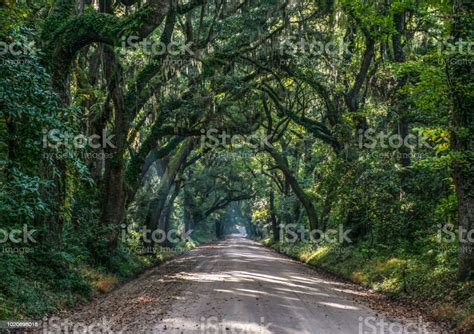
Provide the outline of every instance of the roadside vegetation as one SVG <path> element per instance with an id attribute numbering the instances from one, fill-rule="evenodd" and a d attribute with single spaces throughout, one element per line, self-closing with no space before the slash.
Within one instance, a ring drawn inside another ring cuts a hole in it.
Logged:
<path id="1" fill-rule="evenodd" d="M 319 268 L 378 292 L 386 295 L 391 299 L 409 307 L 416 307 L 422 309 L 425 314 L 435 320 L 450 323 L 454 328 L 463 333 L 473 331 L 474 307 L 472 296 L 473 282 L 458 282 L 456 278 L 457 272 L 457 262 L 449 259 L 456 256 L 456 247 L 446 248 L 441 248 L 437 244 L 419 251 L 394 249 L 391 250 L 383 247 L 378 248 L 362 243 L 355 247 L 351 246 L 343 247 L 332 245 L 318 246 L 313 243 L 288 243 L 280 242 L 274 243 L 271 238 L 261 240 L 264 245 L 309 265 Z"/>

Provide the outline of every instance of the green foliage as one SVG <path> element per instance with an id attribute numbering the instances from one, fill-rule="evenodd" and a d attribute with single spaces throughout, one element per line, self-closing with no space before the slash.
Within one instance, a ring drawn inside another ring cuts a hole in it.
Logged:
<path id="1" fill-rule="evenodd" d="M 267 240 L 263 243 L 280 252 L 317 267 L 322 268 L 339 276 L 386 294 L 395 299 L 409 302 L 418 301 L 423 301 L 425 306 L 430 308 L 427 311 L 440 321 L 449 321 L 459 326 L 471 316 L 474 307 L 469 290 L 473 287 L 469 284 L 461 284 L 456 281 L 457 264 L 456 260 L 457 245 L 450 244 L 442 245 L 433 236 L 413 245 L 407 245 L 403 248 L 387 249 L 380 247 L 376 250 L 371 243 L 362 243 L 356 246 L 344 247 L 329 245 L 318 245 L 307 243 L 298 243 L 294 244 L 276 243 Z M 451 310 L 449 314 L 444 311 L 447 307 Z"/>

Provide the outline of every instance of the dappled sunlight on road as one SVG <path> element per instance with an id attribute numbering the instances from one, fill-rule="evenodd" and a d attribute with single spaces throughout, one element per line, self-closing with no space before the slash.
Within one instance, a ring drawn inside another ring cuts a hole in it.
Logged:
<path id="1" fill-rule="evenodd" d="M 357 333 L 361 317 L 378 317 L 375 313 L 364 306 L 355 304 L 351 296 L 358 293 L 349 289 L 342 283 L 321 277 L 311 269 L 288 258 L 279 255 L 254 242 L 241 238 L 233 238 L 217 245 L 210 245 L 192 252 L 187 260 L 195 262 L 196 266 L 184 272 L 176 273 L 174 278 L 187 281 L 192 286 L 183 293 L 185 297 L 175 301 L 173 308 L 164 321 L 167 328 L 174 328 L 177 333 L 212 333 L 212 328 L 233 328 L 236 332 L 249 333 L 278 333 L 346 333 Z M 255 324 L 259 326 L 245 332 L 248 324 Z M 265 326 L 264 331 L 260 331 L 263 322 Z"/>
<path id="2" fill-rule="evenodd" d="M 267 249 L 255 242 L 241 238 L 232 238 L 225 241 L 196 248 L 161 266 L 152 269 L 91 305 L 62 322 L 64 329 L 71 324 L 82 325 L 105 326 L 115 332 L 130 333 L 202 333 L 254 333 L 351 334 L 357 333 L 365 320 L 372 324 L 382 323 L 379 333 L 387 333 L 384 326 L 391 323 L 383 316 L 353 299 L 362 293 L 346 283 L 329 278 L 309 267 Z"/>

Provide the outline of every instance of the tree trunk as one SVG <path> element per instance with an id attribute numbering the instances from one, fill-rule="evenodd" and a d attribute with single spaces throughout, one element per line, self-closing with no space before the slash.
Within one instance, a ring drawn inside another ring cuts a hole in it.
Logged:
<path id="1" fill-rule="evenodd" d="M 267 152 L 272 156 L 278 167 L 283 173 L 290 186 L 297 197 L 301 202 L 305 209 L 308 217 L 310 228 L 312 230 L 318 229 L 319 225 L 317 213 L 312 201 L 311 197 L 305 193 L 292 173 L 289 167 L 284 158 L 274 147 L 266 146 Z"/>
<path id="2" fill-rule="evenodd" d="M 409 116 L 408 114 L 410 105 L 406 100 L 409 98 L 404 94 L 401 91 L 408 81 L 406 74 L 400 78 L 396 89 L 397 99 L 395 106 L 399 118 L 398 121 L 398 125 L 397 134 L 403 139 L 407 137 L 409 133 Z M 405 12 L 394 14 L 394 20 L 396 32 L 392 37 L 393 53 L 394 61 L 398 63 L 405 63 L 405 57 L 402 43 L 403 29 L 404 31 Z M 399 161 L 401 167 L 399 175 L 400 179 L 400 198 L 402 198 L 407 191 L 409 176 L 409 172 L 408 167 L 411 165 L 410 148 L 402 144 L 398 150 L 399 156 L 400 154 Z"/>
<path id="3" fill-rule="evenodd" d="M 274 199 L 274 193 L 273 188 L 270 189 L 269 200 L 269 204 L 270 218 L 272 227 L 273 237 L 274 241 L 276 242 L 280 241 L 280 229 L 275 212 Z"/>
<path id="4" fill-rule="evenodd" d="M 158 228 L 163 228 L 163 222 L 160 222 L 167 198 L 176 176 L 185 162 L 193 146 L 193 142 L 192 139 L 188 139 L 186 143 L 181 146 L 176 154 L 169 163 L 163 177 L 161 178 L 159 187 L 155 199 L 151 202 L 149 212 L 146 219 L 146 226 L 150 229 L 154 230 Z"/>
<path id="5" fill-rule="evenodd" d="M 454 160 L 452 166 L 452 173 L 456 190 L 459 214 L 459 224 L 461 229 L 468 232 L 474 230 L 474 112 L 474 98 L 472 92 L 474 69 L 474 58 L 470 51 L 465 54 L 458 51 L 448 60 L 447 70 L 453 103 L 451 145 L 454 155 Z M 455 20 L 452 30 L 452 43 L 461 42 L 467 43 L 472 41 L 472 32 L 474 25 L 474 3 L 461 0 L 455 0 Z M 467 232 L 463 234 L 460 245 L 458 279 L 463 280 L 473 279 L 474 263 L 474 242 L 469 240 Z"/>
<path id="6" fill-rule="evenodd" d="M 215 223 L 215 229 L 216 237 L 219 239 L 223 239 L 224 235 L 224 225 L 221 220 L 217 220 Z"/>
<path id="7" fill-rule="evenodd" d="M 194 223 L 192 211 L 193 211 L 193 202 L 192 195 L 189 188 L 187 190 L 188 186 L 185 186 L 183 192 L 183 218 L 185 229 L 185 231 L 188 231 L 194 229 Z"/>
<path id="8" fill-rule="evenodd" d="M 171 220 L 171 215 L 173 212 L 175 199 L 176 199 L 180 191 L 181 187 L 179 182 L 175 182 L 173 186 L 172 194 L 169 199 L 166 205 L 162 215 L 163 215 L 163 231 L 167 234 L 169 233 Z M 164 246 L 168 247 L 172 246 L 170 240 L 169 241 L 167 237 L 163 244 Z"/>
<path id="9" fill-rule="evenodd" d="M 116 248 L 119 229 L 119 226 L 123 223 L 125 212 L 125 200 L 124 177 L 125 161 L 124 156 L 127 146 L 127 135 L 130 121 L 125 114 L 123 100 L 123 94 L 121 90 L 121 77 L 122 69 L 113 51 L 110 47 L 104 46 L 103 52 L 104 76 L 107 78 L 114 108 L 114 119 L 113 140 L 112 147 L 101 147 L 107 152 L 111 153 L 112 157 L 106 160 L 102 192 L 102 202 L 101 223 L 107 230 L 107 248 L 110 252 Z"/>

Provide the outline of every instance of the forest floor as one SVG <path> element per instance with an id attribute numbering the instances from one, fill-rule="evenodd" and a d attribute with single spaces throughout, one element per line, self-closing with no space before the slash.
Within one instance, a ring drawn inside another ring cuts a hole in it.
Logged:
<path id="1" fill-rule="evenodd" d="M 352 283 L 338 279 L 331 275 L 293 260 L 264 247 L 255 241 L 234 237 L 223 241 L 197 247 L 162 265 L 152 268 L 135 279 L 73 312 L 64 312 L 48 319 L 43 328 L 48 332 L 66 332 L 71 331 L 94 333 L 108 332 L 137 333 L 296 333 L 341 334 L 368 333 L 448 333 L 427 320 L 420 311 L 392 303 L 382 296 Z"/>

